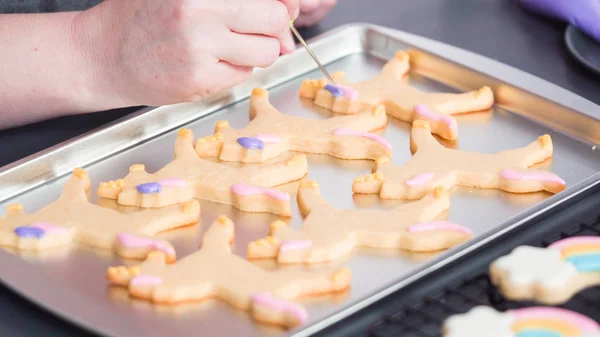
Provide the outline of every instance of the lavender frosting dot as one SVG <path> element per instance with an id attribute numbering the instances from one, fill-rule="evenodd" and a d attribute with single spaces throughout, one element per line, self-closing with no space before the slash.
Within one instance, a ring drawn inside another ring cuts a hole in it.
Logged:
<path id="1" fill-rule="evenodd" d="M 342 89 L 330 84 L 325 85 L 325 89 L 331 92 L 334 97 L 339 97 L 344 96 L 344 93 Z"/>
<path id="2" fill-rule="evenodd" d="M 242 146 L 247 149 L 264 149 L 264 142 L 261 140 L 256 138 L 250 137 L 242 137 L 237 139 L 238 143 Z"/>
<path id="3" fill-rule="evenodd" d="M 40 239 L 44 237 L 46 233 L 44 229 L 40 228 L 25 226 L 19 226 L 21 227 L 17 227 L 14 231 L 19 237 L 30 238 L 36 238 Z"/>
<path id="4" fill-rule="evenodd" d="M 137 188 L 138 192 L 145 194 L 157 193 L 161 192 L 162 188 L 161 184 L 154 182 L 150 182 L 152 183 L 148 183 L 137 185 Z"/>

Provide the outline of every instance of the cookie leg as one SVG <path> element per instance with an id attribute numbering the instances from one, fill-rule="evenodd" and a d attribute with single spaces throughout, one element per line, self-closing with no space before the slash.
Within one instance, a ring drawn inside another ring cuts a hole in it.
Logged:
<path id="1" fill-rule="evenodd" d="M 302 154 L 297 154 L 286 160 L 273 164 L 262 164 L 242 166 L 239 170 L 236 179 L 245 183 L 258 186 L 271 187 L 280 185 L 301 179 L 308 173 L 308 163 L 306 155 Z"/>
<path id="2" fill-rule="evenodd" d="M 302 234 L 281 220 L 277 220 L 271 224 L 269 236 L 249 243 L 247 250 L 247 255 L 248 259 L 257 259 L 276 258 L 279 252 L 281 243 L 283 241 L 298 240 L 296 241 L 302 240 Z"/>

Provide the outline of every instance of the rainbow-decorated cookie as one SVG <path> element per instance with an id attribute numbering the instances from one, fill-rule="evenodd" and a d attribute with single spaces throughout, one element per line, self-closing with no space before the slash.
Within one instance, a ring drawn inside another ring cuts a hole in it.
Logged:
<path id="1" fill-rule="evenodd" d="M 500 288 L 504 296 L 512 300 L 535 300 L 543 303 L 552 304 L 562 303 L 569 300 L 573 295 L 585 288 L 596 285 L 600 285 L 600 236 L 582 236 L 564 239 L 556 242 L 545 248 L 522 246 L 515 248 L 511 253 L 496 260 L 490 268 L 491 281 Z"/>
<path id="2" fill-rule="evenodd" d="M 452 316 L 446 320 L 443 328 L 445 337 L 600 337 L 600 325 L 591 318 L 569 310 L 550 307 L 532 307 L 501 312 L 487 306 L 478 306 L 466 313 Z"/>

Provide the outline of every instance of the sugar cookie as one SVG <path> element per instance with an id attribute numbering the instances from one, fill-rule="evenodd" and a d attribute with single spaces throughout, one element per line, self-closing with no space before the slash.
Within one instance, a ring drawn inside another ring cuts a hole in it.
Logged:
<path id="1" fill-rule="evenodd" d="M 490 267 L 490 276 L 493 284 L 498 286 L 505 297 L 512 300 L 533 300 L 547 304 L 559 304 L 567 301 L 574 295 L 585 288 L 600 285 L 600 236 L 582 236 L 564 239 L 554 243 L 547 248 L 524 246 L 517 247 L 511 253 L 496 260 Z"/>
<path id="2" fill-rule="evenodd" d="M 175 260 L 175 251 L 169 242 L 149 238 L 156 233 L 197 222 L 200 217 L 200 204 L 193 200 L 181 205 L 175 205 L 159 209 L 145 210 L 125 214 L 90 203 L 86 192 L 89 188 L 90 182 L 87 172 L 81 169 L 76 169 L 68 180 L 59 199 L 35 213 L 25 214 L 21 205 L 17 204 L 9 205 L 7 215 L 0 219 L 0 245 L 25 250 L 43 251 L 47 249 L 71 244 L 74 239 L 98 248 L 113 249 L 120 255 L 127 258 L 144 258 L 150 251 L 157 250 L 163 252 L 170 261 Z"/>
<path id="3" fill-rule="evenodd" d="M 419 252 L 434 251 L 448 248 L 463 242 L 471 237 L 471 230 L 448 221 L 434 221 L 440 214 L 449 208 L 449 198 L 446 189 L 439 188 L 421 200 L 400 206 L 390 210 L 352 210 L 338 209 L 327 203 L 321 196 L 316 181 L 301 182 L 298 194 L 298 201 L 301 211 L 306 217 L 301 230 L 296 230 L 278 220 L 271 225 L 271 232 L 269 237 L 250 243 L 248 247 L 248 258 L 267 258 L 276 257 L 279 263 L 316 263 L 340 259 L 347 255 L 357 246 L 384 248 L 401 248 L 406 250 Z"/>
<path id="4" fill-rule="evenodd" d="M 437 134 L 444 138 L 452 140 L 457 139 L 457 124 L 452 115 L 488 109 L 494 104 L 494 96 L 490 88 L 484 87 L 476 91 L 460 94 L 438 93 L 424 93 L 406 83 L 405 76 L 408 72 L 410 67 L 409 55 L 403 51 L 399 51 L 383 68 L 380 74 L 376 77 L 366 81 L 355 83 L 347 83 L 343 72 L 337 72 L 332 75 L 337 85 L 328 84 L 326 80 L 304 80 L 300 90 L 300 96 L 306 98 L 314 100 L 315 104 L 339 113 L 352 114 L 366 110 L 377 104 L 384 104 L 386 112 L 390 115 L 404 121 L 411 122 L 416 119 L 428 120 L 432 126 L 433 133 Z"/>
<path id="5" fill-rule="evenodd" d="M 237 130 L 230 127 L 227 121 L 220 121 L 216 123 L 214 135 L 198 139 L 196 146 L 196 150 L 200 156 L 218 156 L 220 160 L 249 163 L 262 162 L 286 152 L 293 151 L 308 153 L 326 154 L 343 159 L 374 159 L 382 155 L 391 155 L 391 145 L 382 137 L 368 132 L 386 127 L 387 119 L 383 106 L 376 106 L 364 112 L 351 116 L 344 116 L 334 117 L 324 120 L 315 120 L 299 117 L 284 115 L 270 104 L 267 90 L 257 88 L 253 90 L 250 100 L 250 123 L 242 129 Z"/>
<path id="6" fill-rule="evenodd" d="M 532 337 L 553 336 L 586 337 L 600 337 L 600 325 L 590 318 L 576 312 L 564 309 L 549 307 L 531 307 L 500 312 L 490 307 L 484 306 L 478 306 L 463 314 L 459 314 L 449 317 L 443 325 L 444 337 Z"/>
<path id="7" fill-rule="evenodd" d="M 519 193 L 542 191 L 557 193 L 565 189 L 567 183 L 556 175 L 547 171 L 529 170 L 527 168 L 552 156 L 553 152 L 552 140 L 549 135 L 544 135 L 526 147 L 503 151 L 493 154 L 482 154 L 445 148 L 432 136 L 428 122 L 416 119 L 411 130 L 411 150 L 414 154 L 405 165 L 399 166 L 391 163 L 389 158 L 384 157 L 377 159 L 373 172 L 381 178 L 372 180 L 373 174 L 355 179 L 353 186 L 353 192 L 368 194 L 379 193 L 380 197 L 386 199 L 418 199 L 440 185 L 448 189 L 456 185 L 480 188 L 495 188 L 510 192 Z"/>
<path id="8" fill-rule="evenodd" d="M 231 205 L 243 211 L 256 212 L 268 212 L 284 216 L 291 215 L 289 194 L 270 188 L 299 179 L 306 175 L 308 168 L 306 155 L 296 155 L 286 160 L 273 164 L 249 165 L 236 168 L 212 162 L 199 158 L 193 147 L 194 134 L 188 129 L 181 129 L 178 134 L 175 146 L 175 159 L 160 170 L 153 174 L 146 173 L 144 165 L 132 165 L 130 172 L 124 179 L 100 184 L 97 193 L 100 197 L 118 200 L 119 204 L 144 207 L 160 207 L 185 201 L 195 198 Z"/>
<path id="9" fill-rule="evenodd" d="M 238 256 L 232 254 L 231 247 L 234 237 L 234 226 L 231 220 L 222 215 L 210 227 L 203 238 L 201 249 L 171 265 L 165 265 L 163 253 L 153 253 L 141 264 L 131 267 L 111 267 L 108 271 L 108 279 L 113 283 L 127 286 L 130 295 L 157 303 L 173 304 L 192 301 L 199 301 L 215 297 L 235 307 L 249 311 L 256 320 L 286 327 L 292 327 L 306 322 L 308 318 L 305 309 L 289 301 L 302 296 L 335 292 L 347 289 L 350 284 L 351 274 L 347 267 L 334 272 L 290 270 L 267 271 Z"/>

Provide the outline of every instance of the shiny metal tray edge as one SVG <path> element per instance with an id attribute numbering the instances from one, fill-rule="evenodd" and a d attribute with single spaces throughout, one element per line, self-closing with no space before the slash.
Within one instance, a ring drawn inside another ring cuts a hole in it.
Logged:
<path id="1" fill-rule="evenodd" d="M 247 98 L 252 87 L 259 86 L 270 88 L 316 68 L 305 51 L 299 50 L 293 54 L 282 58 L 271 68 L 258 71 L 250 81 L 224 93 L 210 97 L 200 102 L 146 109 L 104 128 L 31 157 L 26 160 L 0 170 L 0 202 L 67 174 L 76 166 L 85 166 L 214 112 L 230 104 Z M 358 24 L 345 26 L 311 40 L 311 44 L 325 63 L 359 52 L 378 54 L 378 48 L 388 52 L 381 57 L 390 57 L 395 44 L 399 49 L 414 48 L 435 58 L 446 60 L 473 70 L 482 75 L 470 83 L 454 84 L 467 90 L 480 85 L 478 81 L 492 80 L 512 86 L 556 104 L 554 108 L 577 113 L 594 126 L 599 123 L 600 111 L 598 106 L 574 94 L 547 82 L 500 63 L 448 45 L 413 35 L 373 25 Z M 315 324 L 293 332 L 295 336 L 307 336 L 358 310 L 472 250 L 476 249 L 490 240 L 522 224 L 527 220 L 571 198 L 600 183 L 600 174 L 596 174 L 585 181 L 570 187 L 559 195 L 548 198 L 519 217 L 507 220 L 504 225 L 457 249 L 451 250 L 428 263 L 412 275 L 382 288 L 370 297 L 352 304 Z M 0 263 L 15 272 L 3 272 L 2 281 L 35 302 L 64 317 L 88 328 L 102 325 L 102 313 L 79 315 L 66 314 L 67 310 L 61 304 L 60 298 L 73 290 L 65 289 L 53 294 L 45 294 L 42 290 L 50 281 L 58 289 L 62 289 L 58 280 L 35 279 L 35 265 L 23 264 L 19 257 L 0 251 Z M 106 333 L 122 336 L 132 335 L 131 323 L 111 317 L 111 326 L 102 330 Z M 367 45 L 368 35 L 376 35 L 385 46 Z M 344 47 L 334 50 L 326 47 L 334 40 L 344 40 Z M 591 141 L 597 139 L 593 132 L 588 135 L 584 132 L 582 138 Z M 152 331 L 143 331 L 150 336 L 156 336 Z M 135 331 L 139 335 L 140 329 L 149 330 L 138 326 Z M 294 64 L 293 71 L 289 64 Z M 444 78 L 436 78 L 442 82 Z"/>

